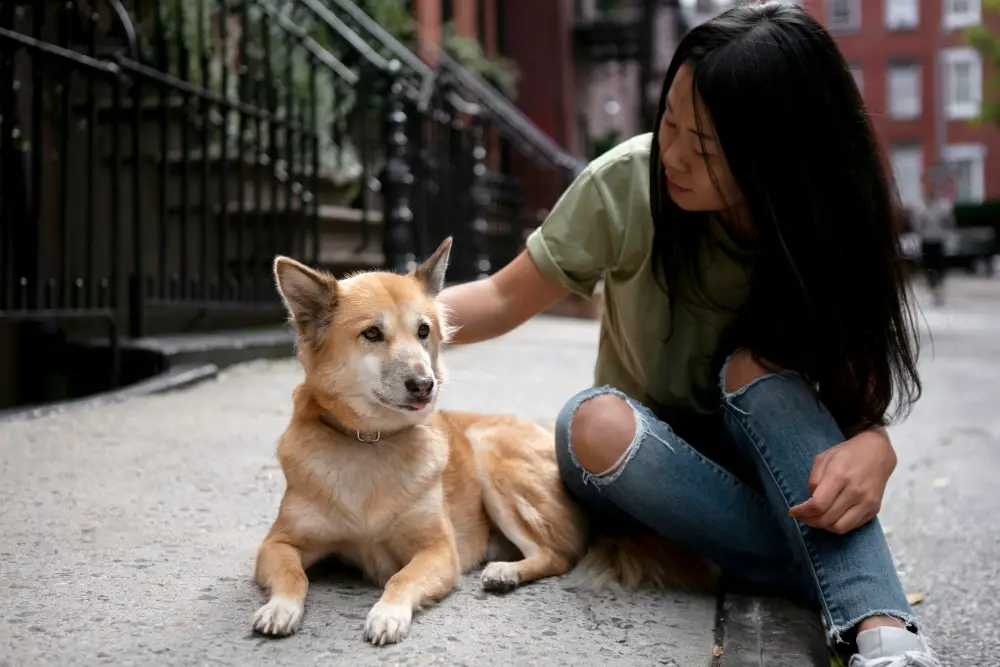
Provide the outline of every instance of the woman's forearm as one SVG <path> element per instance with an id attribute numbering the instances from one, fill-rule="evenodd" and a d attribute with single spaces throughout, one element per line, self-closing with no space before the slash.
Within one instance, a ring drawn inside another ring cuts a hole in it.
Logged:
<path id="1" fill-rule="evenodd" d="M 453 329 L 450 344 L 468 344 L 487 340 L 501 335 L 513 328 L 504 318 L 504 299 L 490 278 L 447 287 L 439 294 L 437 301 L 443 308 L 449 324 Z"/>
<path id="2" fill-rule="evenodd" d="M 505 334 L 539 313 L 550 307 L 568 294 L 568 289 L 543 276 L 526 251 L 522 251 L 515 259 L 488 278 L 452 286 L 442 291 L 436 298 L 445 310 L 449 324 L 457 329 L 452 336 L 451 344 L 466 344 L 484 341 Z"/>

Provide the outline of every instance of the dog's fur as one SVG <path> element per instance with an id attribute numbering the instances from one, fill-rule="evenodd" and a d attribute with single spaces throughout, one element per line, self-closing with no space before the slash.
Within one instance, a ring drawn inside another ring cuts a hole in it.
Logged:
<path id="1" fill-rule="evenodd" d="M 255 631 L 278 637 L 293 633 L 301 623 L 308 584 L 305 568 L 332 555 L 356 566 L 384 591 L 364 622 L 363 638 L 377 645 L 400 641 L 408 632 L 414 610 L 447 596 L 460 575 L 488 561 L 480 579 L 487 590 L 506 591 L 533 580 L 567 573 L 575 564 L 592 584 L 618 583 L 630 588 L 646 585 L 707 584 L 703 562 L 654 537 L 599 540 L 588 552 L 588 521 L 563 488 L 556 465 L 553 435 L 539 425 L 513 417 L 437 411 L 435 405 L 446 374 L 440 352 L 451 331 L 435 297 L 442 288 L 451 247 L 449 237 L 427 261 L 408 275 L 372 271 L 339 281 L 283 256 L 273 264 L 278 288 L 297 331 L 297 344 L 306 379 L 293 390 L 294 412 L 277 448 L 287 485 L 275 522 L 258 550 L 254 577 L 270 598 L 252 619 Z M 426 401 L 415 400 L 405 381 L 414 377 L 435 380 Z"/>

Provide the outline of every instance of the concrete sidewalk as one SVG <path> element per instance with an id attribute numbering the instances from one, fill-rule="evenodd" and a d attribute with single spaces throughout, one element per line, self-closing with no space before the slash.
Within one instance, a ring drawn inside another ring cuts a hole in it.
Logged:
<path id="1" fill-rule="evenodd" d="M 22 421 L 0 421 L 0 667 L 253 665 L 565 665 L 709 667 L 825 665 L 822 648 L 815 648 L 817 616 L 764 599 L 731 595 L 724 600 L 684 595 L 593 595 L 568 590 L 560 580 L 540 581 L 504 597 L 482 594 L 475 574 L 441 604 L 418 615 L 406 642 L 377 650 L 361 640 L 362 622 L 379 591 L 341 572 L 320 576 L 312 584 L 302 633 L 285 640 L 266 640 L 250 634 L 250 617 L 264 599 L 251 579 L 253 553 L 273 518 L 284 485 L 273 450 L 290 412 L 290 391 L 301 375 L 292 359 L 244 364 L 193 388 Z M 921 362 L 926 394 L 909 421 L 891 430 L 901 461 L 886 493 L 882 517 L 907 590 L 927 596 L 917 610 L 946 665 L 989 665 L 1000 652 L 997 630 L 1000 499 L 994 484 L 1000 472 L 1000 415 L 995 384 L 1000 370 L 1000 281 L 951 281 L 946 307 L 924 313 L 936 339 Z M 446 352 L 452 379 L 443 399 L 444 407 L 517 414 L 549 424 L 567 396 L 590 383 L 597 338 L 597 323 L 540 317 L 499 340 Z M 717 642 L 724 648 L 721 660 L 712 654 Z"/>
<path id="2" fill-rule="evenodd" d="M 250 634 L 250 618 L 263 599 L 250 578 L 253 552 L 273 519 L 284 484 L 274 456 L 275 443 L 289 416 L 291 389 L 301 376 L 296 362 L 290 361 L 248 363 L 194 388 L 0 426 L 0 665 L 15 667 L 114 665 L 387 665 L 404 664 L 497 665 L 709 665 L 713 658 L 716 599 L 678 595 L 589 595 L 566 590 L 559 580 L 540 582 L 503 597 L 482 595 L 475 574 L 438 606 L 418 615 L 408 639 L 400 645 L 378 649 L 361 642 L 362 622 L 379 591 L 343 574 L 322 577 L 312 584 L 302 633 L 282 641 L 265 640 Z M 596 323 L 540 317 L 503 339 L 446 353 L 452 379 L 443 400 L 445 407 L 515 413 L 544 422 L 552 421 L 564 399 L 589 383 L 596 349 Z"/>

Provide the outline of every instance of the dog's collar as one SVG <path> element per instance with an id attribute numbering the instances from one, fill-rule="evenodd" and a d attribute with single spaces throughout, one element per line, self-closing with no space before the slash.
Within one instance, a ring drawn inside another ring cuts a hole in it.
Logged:
<path id="1" fill-rule="evenodd" d="M 380 430 L 374 431 L 360 431 L 346 425 L 329 411 L 321 412 L 319 417 L 322 422 L 329 427 L 345 435 L 355 437 L 361 442 L 368 443 L 375 443 L 379 441 L 382 435 L 391 436 L 401 431 L 399 430 L 388 432 L 384 432 Z"/>

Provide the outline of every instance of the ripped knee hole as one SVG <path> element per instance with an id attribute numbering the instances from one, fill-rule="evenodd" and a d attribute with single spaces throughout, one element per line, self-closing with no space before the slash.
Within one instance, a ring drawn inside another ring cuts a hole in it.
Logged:
<path id="1" fill-rule="evenodd" d="M 755 358 L 750 351 L 744 349 L 733 355 L 726 366 L 724 376 L 724 388 L 727 393 L 734 393 L 761 377 L 782 371 L 783 369 L 766 361 Z"/>
<path id="2" fill-rule="evenodd" d="M 596 475 L 604 475 L 612 473 L 620 467 L 627 451 L 635 438 L 636 430 L 636 420 L 632 409 L 624 399 L 614 394 L 603 394 L 584 401 L 575 411 L 572 421 L 572 447 L 577 460 L 589 472 Z"/>

